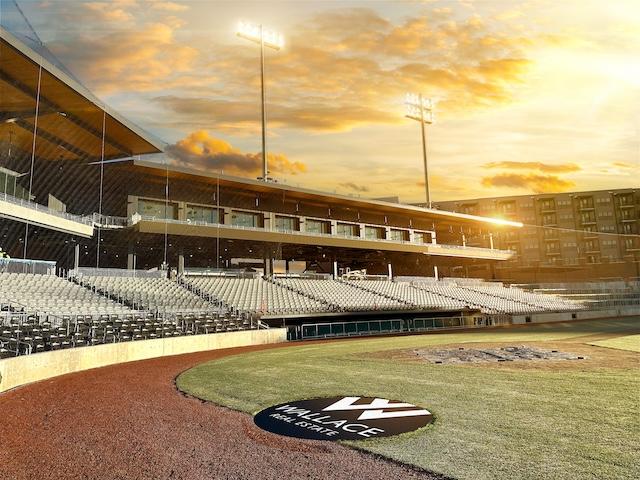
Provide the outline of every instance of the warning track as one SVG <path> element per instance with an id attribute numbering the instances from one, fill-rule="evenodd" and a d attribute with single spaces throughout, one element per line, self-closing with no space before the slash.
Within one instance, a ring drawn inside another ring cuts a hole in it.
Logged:
<path id="1" fill-rule="evenodd" d="M 444 477 L 420 471 L 333 443 L 307 441 L 282 437 L 259 430 L 248 415 L 185 396 L 176 390 L 174 380 L 179 373 L 202 362 L 247 351 L 283 347 L 274 345 L 220 350 L 123 364 L 67 375 L 25 386 L 0 395 L 0 461 L 2 478 L 11 479 L 267 479 L 297 478 L 316 479 L 440 479 Z"/>

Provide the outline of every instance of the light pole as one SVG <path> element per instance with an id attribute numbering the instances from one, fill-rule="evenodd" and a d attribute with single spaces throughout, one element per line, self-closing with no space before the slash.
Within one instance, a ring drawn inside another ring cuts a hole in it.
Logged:
<path id="1" fill-rule="evenodd" d="M 407 94 L 405 103 L 406 107 L 406 117 L 420 122 L 421 128 L 425 183 L 426 201 L 428 208 L 431 208 L 431 204 L 429 186 L 429 181 L 427 165 L 426 135 L 425 130 L 425 124 L 433 124 L 433 103 L 431 99 L 422 97 L 422 94 Z"/>
<path id="2" fill-rule="evenodd" d="M 262 134 L 262 176 L 259 180 L 269 181 L 268 172 L 266 141 L 266 118 L 264 69 L 265 71 L 264 52 L 264 48 L 267 47 L 276 50 L 280 50 L 284 44 L 283 36 L 276 32 L 264 29 L 262 25 L 255 25 L 241 21 L 238 26 L 237 35 L 242 38 L 249 40 L 260 45 L 260 71 L 261 93 L 261 112 Z"/>

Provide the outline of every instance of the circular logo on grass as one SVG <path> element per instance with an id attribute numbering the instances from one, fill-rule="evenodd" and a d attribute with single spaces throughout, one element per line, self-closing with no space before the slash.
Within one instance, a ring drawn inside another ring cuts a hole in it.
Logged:
<path id="1" fill-rule="evenodd" d="M 254 421 L 257 426 L 267 431 L 286 436 L 317 440 L 359 440 L 390 436 L 412 431 L 425 426 L 432 421 L 432 414 L 425 409 L 412 404 L 383 398 L 348 396 L 310 399 L 290 402 L 266 408 L 255 415 Z"/>

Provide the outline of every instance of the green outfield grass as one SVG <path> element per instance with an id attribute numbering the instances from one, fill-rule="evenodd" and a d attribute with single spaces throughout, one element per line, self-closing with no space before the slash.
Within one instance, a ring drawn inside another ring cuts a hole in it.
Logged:
<path id="1" fill-rule="evenodd" d="M 176 381 L 180 389 L 198 397 L 253 414 L 268 406 L 296 399 L 340 395 L 376 396 L 405 401 L 426 407 L 435 414 L 435 423 L 419 431 L 390 438 L 353 442 L 354 446 L 433 471 L 462 479 L 640 479 L 639 445 L 640 431 L 639 413 L 640 385 L 637 364 L 622 368 L 576 367 L 565 369 L 521 369 L 508 367 L 450 366 L 387 358 L 378 352 L 466 342 L 572 342 L 581 345 L 598 341 L 598 334 L 628 335 L 640 331 L 640 319 L 620 320 L 583 322 L 475 332 L 368 339 L 306 344 L 227 357 L 198 366 L 182 374 Z"/>
<path id="2" fill-rule="evenodd" d="M 612 339 L 594 342 L 591 344 L 593 345 L 616 349 L 632 351 L 636 352 L 640 352 L 640 335 L 629 335 Z"/>

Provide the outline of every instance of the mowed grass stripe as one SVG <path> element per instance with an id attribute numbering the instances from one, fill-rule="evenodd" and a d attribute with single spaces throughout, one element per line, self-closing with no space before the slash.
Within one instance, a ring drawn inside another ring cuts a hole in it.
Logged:
<path id="1" fill-rule="evenodd" d="M 590 343 L 592 345 L 600 346 L 604 347 L 637 352 L 640 352 L 640 335 L 629 335 Z"/>
<path id="2" fill-rule="evenodd" d="M 504 342 L 579 341 L 580 337 L 636 332 L 640 323 L 637 318 L 612 321 L 579 322 L 572 324 L 535 326 L 529 329 L 514 329 L 438 335 L 425 335 L 312 344 L 229 357 L 195 367 L 178 378 L 178 387 L 198 397 L 251 413 L 271 405 L 296 399 L 338 395 L 367 395 L 403 400 L 427 407 L 436 415 L 436 423 L 419 431 L 391 438 L 358 442 L 352 445 L 404 462 L 462 479 L 640 479 L 638 461 L 640 430 L 638 419 L 640 388 L 637 369 L 576 369 L 556 371 L 439 365 L 372 356 L 376 352 L 469 342 Z"/>

